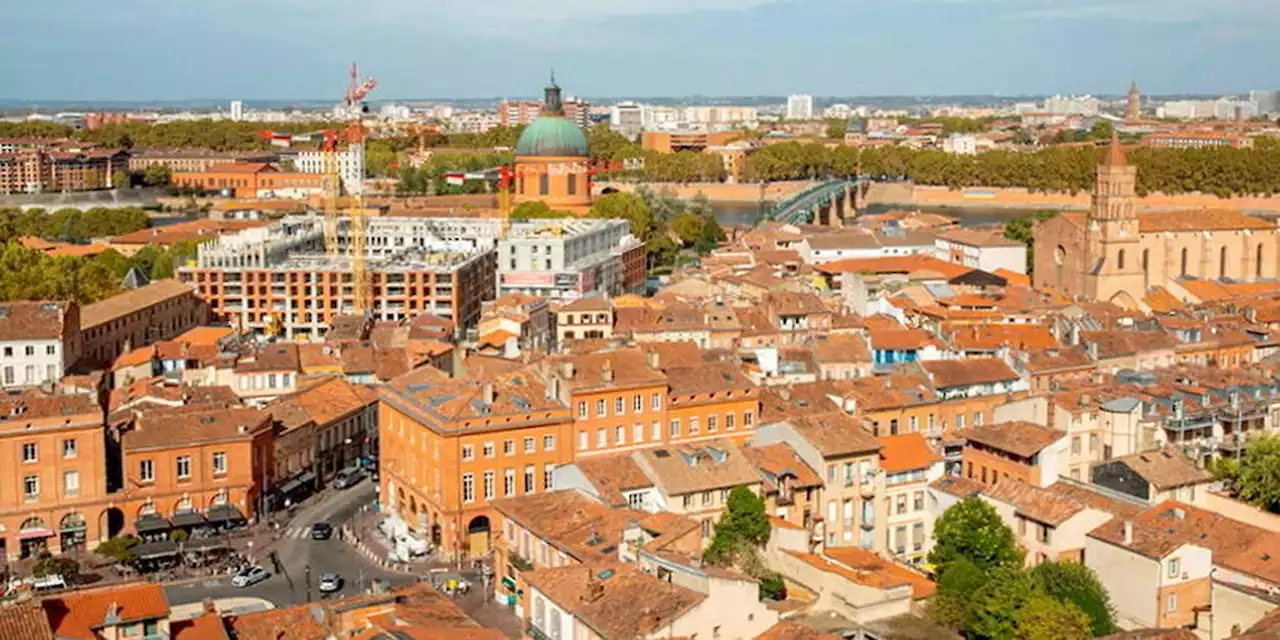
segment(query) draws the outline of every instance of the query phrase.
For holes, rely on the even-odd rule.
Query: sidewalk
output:
[[[390,542],[377,526],[386,516],[386,512],[376,511],[369,505],[359,511],[347,524],[340,528],[339,533],[347,543],[373,563],[387,570],[420,575],[425,574],[434,564],[432,554],[416,558],[412,558],[407,562],[393,561],[388,558],[393,549]]]

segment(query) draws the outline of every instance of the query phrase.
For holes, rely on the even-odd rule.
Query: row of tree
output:
[[[1280,438],[1271,434],[1250,440],[1240,458],[1224,457],[1218,458],[1211,467],[1217,479],[1225,481],[1227,489],[1237,498],[1274,513],[1280,514]]]
[[[14,207],[0,208],[0,243],[27,236],[39,237],[50,241],[73,242],[83,242],[96,237],[121,235],[151,227],[152,221],[145,210],[133,207],[113,208],[95,208],[83,211],[71,208],[60,209],[52,212],[37,208],[24,210]]]
[[[935,545],[928,557],[938,577],[932,611],[936,622],[961,632],[968,638],[1038,640],[1078,640],[1107,635],[1116,631],[1115,613],[1108,594],[1093,571],[1083,563],[1050,561],[1042,563],[1029,571],[1025,568],[1025,551],[1018,545],[1014,534],[991,505],[977,497],[971,497],[947,509],[935,523],[933,534]]]
[[[131,257],[110,249],[92,257],[52,256],[40,251],[27,248],[16,242],[8,242],[0,246],[0,300],[74,300],[81,304],[89,304],[120,293],[123,279],[130,269],[136,268],[153,280],[173,277],[176,268],[195,256],[196,246],[194,242],[178,242],[170,247],[147,246]]]

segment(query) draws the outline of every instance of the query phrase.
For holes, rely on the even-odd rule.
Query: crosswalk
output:
[[[311,533],[311,527],[307,526],[302,526],[300,527],[291,527],[281,534],[281,539],[300,539],[309,538]]]

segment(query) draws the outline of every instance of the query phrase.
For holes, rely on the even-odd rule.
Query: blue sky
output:
[[[1062,92],[1121,93],[1133,77],[1147,93],[1238,92],[1280,85],[1272,44],[1280,24],[1280,0],[478,0],[8,0],[0,32],[7,54],[0,58],[0,97],[18,99],[257,99],[324,98],[342,94],[346,67],[353,59],[382,82],[374,98],[536,96],[550,66],[568,93],[591,96],[752,95],[805,92],[820,95],[1032,94]]]

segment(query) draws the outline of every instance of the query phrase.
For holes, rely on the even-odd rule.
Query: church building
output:
[[[1128,164],[1117,136],[1113,136],[1110,147],[1096,174],[1091,210],[1087,213],[1064,213],[1036,225],[1034,232],[1034,284],[1080,299],[1110,301],[1126,308],[1138,309],[1148,289],[1181,279],[1208,279],[1247,282],[1275,279],[1280,271],[1280,238],[1276,223],[1228,209],[1206,209],[1139,213],[1135,212],[1137,167]]]
[[[582,129],[565,115],[560,89],[553,78],[545,90],[544,106],[541,115],[526,127],[519,139],[515,152],[515,175],[514,204],[540,200],[555,210],[565,210],[581,215],[588,212],[592,204],[590,163],[587,139]]]

